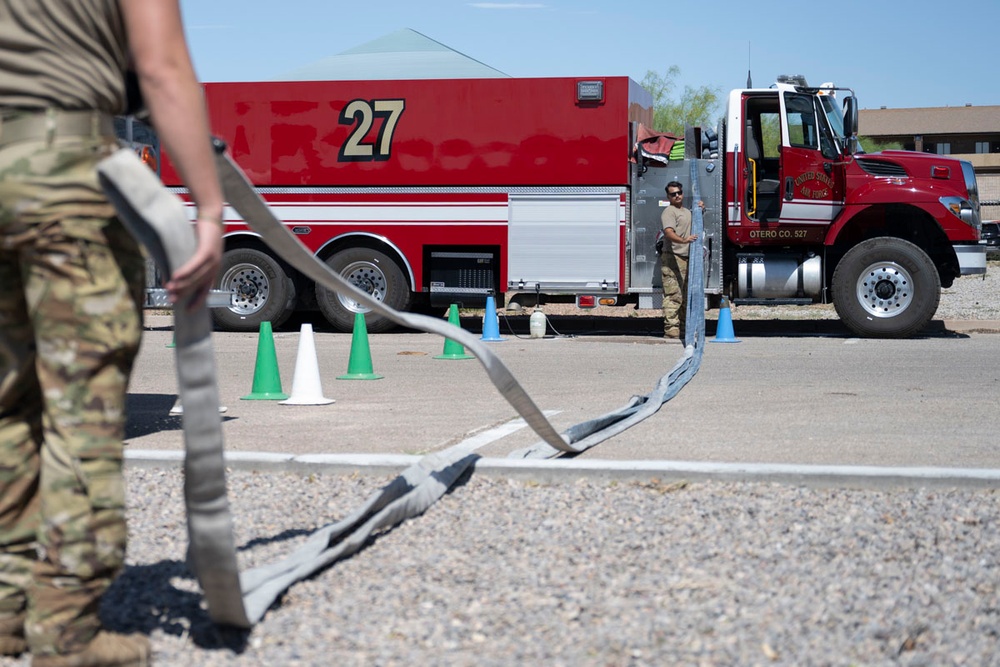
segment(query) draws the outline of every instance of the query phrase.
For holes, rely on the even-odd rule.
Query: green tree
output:
[[[700,126],[714,126],[715,122],[713,116],[719,105],[720,89],[706,86],[695,88],[686,85],[679,98],[675,99],[676,80],[681,70],[676,65],[670,67],[664,75],[651,70],[647,72],[642,81],[642,86],[653,96],[654,114],[654,131],[667,132],[683,136],[685,125]]]
[[[896,141],[882,142],[876,140],[869,137],[859,136],[858,139],[863,150],[867,153],[873,153],[885,150],[898,150],[902,149],[902,144]]]

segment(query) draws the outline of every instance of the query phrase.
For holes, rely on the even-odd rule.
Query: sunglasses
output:
[[[682,196],[684,192],[680,191],[674,191],[670,192],[667,192],[668,196]]]

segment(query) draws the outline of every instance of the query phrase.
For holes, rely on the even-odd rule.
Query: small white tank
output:
[[[546,319],[544,314],[541,310],[535,309],[529,319],[529,332],[531,338],[544,338],[546,331]]]

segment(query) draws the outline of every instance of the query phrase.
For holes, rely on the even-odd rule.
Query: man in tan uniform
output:
[[[661,222],[664,234],[664,241],[661,256],[661,271],[663,292],[664,336],[668,339],[683,340],[685,332],[687,301],[687,282],[689,247],[698,237],[691,234],[692,224],[692,212],[683,206],[683,187],[678,181],[672,181],[665,186],[669,204],[661,215]]]
[[[126,388],[142,332],[143,257],[99,187],[94,166],[117,147],[111,116],[126,109],[125,70],[131,61],[160,137],[188,185],[198,210],[196,255],[176,271],[166,286],[176,303],[202,303],[218,270],[221,253],[222,197],[212,157],[204,105],[187,50],[177,0],[0,0],[0,445],[0,655],[16,655],[29,649],[35,666],[150,664],[150,646],[145,637],[119,635],[101,629],[97,611],[101,596],[123,567],[126,537],[122,464]]]

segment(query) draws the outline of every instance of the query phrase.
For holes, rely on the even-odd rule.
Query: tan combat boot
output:
[[[33,656],[32,667],[146,667],[151,665],[151,648],[147,638],[138,634],[124,635],[101,630],[85,648],[76,653],[57,655]]]

